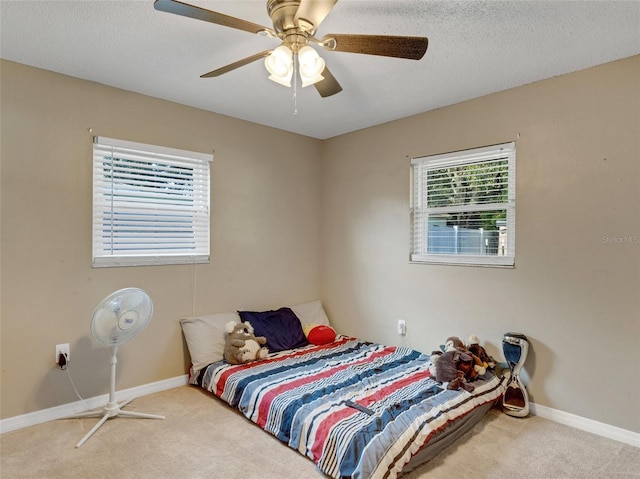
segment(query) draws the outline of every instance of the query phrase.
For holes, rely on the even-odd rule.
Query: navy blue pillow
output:
[[[308,345],[308,341],[304,333],[299,319],[291,309],[285,307],[277,310],[260,312],[242,311],[238,311],[242,321],[249,321],[253,327],[255,336],[264,336],[267,340],[266,346],[270,352],[276,352],[280,351]]]

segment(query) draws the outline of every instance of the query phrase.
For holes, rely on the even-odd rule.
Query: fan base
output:
[[[129,404],[135,397],[120,404],[116,402],[108,402],[101,411],[89,411],[73,416],[74,418],[97,417],[101,417],[98,423],[77,443],[75,447],[78,448],[82,446],[107,420],[121,415],[126,417],[150,419],[165,419],[165,416],[137,412],[124,410],[122,408]]]

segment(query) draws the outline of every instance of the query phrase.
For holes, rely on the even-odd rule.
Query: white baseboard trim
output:
[[[530,402],[530,413],[537,416],[581,430],[631,445],[640,448],[640,434],[614,426]],[[103,407],[109,399],[107,394],[83,400],[22,415],[0,420],[0,434],[53,420],[71,416],[91,409]],[[183,386],[188,384],[188,375],[184,375],[116,392],[116,401],[122,401]]]
[[[584,431],[631,445],[636,447],[640,447],[640,433],[638,433],[614,426],[551,408],[537,404],[530,403],[530,410],[531,414]]]
[[[109,394],[103,395],[38,411],[18,416],[7,418],[0,421],[0,433],[3,433],[61,418],[72,416],[78,413],[105,406],[109,399]],[[119,402],[154,393],[186,385],[188,382],[188,375],[184,375],[116,392],[116,400]]]

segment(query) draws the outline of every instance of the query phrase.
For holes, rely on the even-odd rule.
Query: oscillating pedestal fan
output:
[[[74,417],[101,417],[100,421],[77,443],[75,447],[80,447],[109,419],[120,415],[137,418],[164,419],[164,416],[135,412],[121,409],[136,398],[130,399],[119,405],[115,399],[115,390],[117,355],[118,347],[130,340],[142,331],[147,325],[151,318],[153,311],[152,301],[145,291],[137,288],[126,288],[114,292],[102,300],[95,309],[92,317],[91,326],[92,334],[97,341],[112,348],[110,387],[108,402],[101,411],[90,411],[80,414]]]

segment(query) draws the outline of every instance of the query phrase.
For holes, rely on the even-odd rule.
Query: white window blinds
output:
[[[499,145],[412,159],[412,242],[411,261],[415,262],[505,266],[514,266],[515,257],[515,142]]]
[[[94,137],[93,150],[93,266],[122,266],[193,263],[205,263],[209,261],[210,197],[210,163],[213,159],[212,155],[141,144],[102,137]]]

